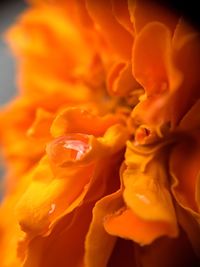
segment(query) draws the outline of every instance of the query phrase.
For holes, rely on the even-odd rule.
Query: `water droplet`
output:
[[[91,149],[91,145],[89,143],[89,137],[88,135],[80,134],[73,134],[65,136],[59,137],[55,139],[48,145],[46,150],[49,157],[52,162],[57,165],[60,165],[66,162],[82,160],[80,159],[84,157],[84,155]]]
[[[63,147],[67,149],[72,151],[71,152],[72,158],[73,156],[75,160],[80,160],[83,155],[85,154],[88,149],[88,144],[81,142],[83,141],[77,140],[66,140],[63,146],[65,146]]]

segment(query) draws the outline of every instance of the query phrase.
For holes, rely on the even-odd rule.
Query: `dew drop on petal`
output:
[[[84,134],[73,134],[71,135],[70,135],[59,137],[55,139],[49,144],[48,145],[46,150],[48,155],[50,159],[54,164],[58,165],[62,164],[66,162],[75,161],[81,160],[84,156],[91,149],[91,145],[89,143],[89,136]]]
[[[66,140],[63,146],[65,148],[68,150],[72,150],[71,151],[72,158],[74,155],[74,159],[76,160],[80,160],[83,155],[85,154],[88,149],[88,144],[86,144],[79,140]]]

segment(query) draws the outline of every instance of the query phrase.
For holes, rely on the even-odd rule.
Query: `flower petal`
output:
[[[36,116],[34,121],[30,128],[28,129],[27,134],[32,137],[37,138],[44,138],[48,140],[50,137],[50,127],[52,123],[53,119],[53,114],[50,113],[42,109],[38,109],[36,112]]]
[[[100,117],[86,109],[76,107],[78,108],[69,108],[65,110],[58,114],[58,115],[55,119],[51,127],[51,132],[54,137],[56,137],[64,135],[68,133],[80,133],[91,134],[95,136],[99,136],[103,135],[108,128],[118,122],[120,122],[120,118],[114,115],[110,114]]]
[[[57,221],[66,214],[70,212],[81,203],[88,192],[89,188],[94,184],[95,180],[101,176],[101,185],[98,189],[102,195],[104,191],[104,184],[107,180],[107,176],[111,175],[107,165],[106,175],[102,175],[102,159],[107,159],[110,166],[115,166],[116,162],[118,163],[121,157],[120,154],[116,155],[124,147],[127,137],[127,132],[119,125],[115,125],[106,131],[105,135],[96,139],[94,137],[82,134],[74,134],[58,137],[49,144],[47,148],[47,157],[43,158],[38,166],[31,174],[31,181],[25,192],[18,201],[17,208],[18,219],[22,229],[27,233],[33,235],[44,234],[48,233]],[[100,195],[95,188],[96,198]],[[115,160],[111,160],[112,155],[115,155]]]
[[[137,215],[145,220],[154,221],[163,221],[169,223],[174,229],[174,234],[176,227],[176,219],[171,197],[168,191],[168,178],[166,172],[167,160],[166,162],[167,150],[156,151],[154,155],[149,151],[141,148],[139,151],[139,149],[135,150],[133,145],[129,143],[127,149],[126,155],[126,159],[129,163],[131,159],[131,165],[128,164],[127,168],[124,172],[123,176],[124,190],[123,194],[125,202],[129,208],[131,208]]]
[[[22,230],[31,235],[45,234],[53,225],[58,219],[78,206],[84,197],[88,189],[87,186],[93,174],[94,166],[93,162],[79,167],[77,165],[66,167],[62,170],[52,171],[49,160],[45,156],[32,174],[32,180],[24,193],[19,200],[16,207],[17,215]],[[66,153],[70,153],[72,160],[74,157],[73,152],[73,148],[66,148]],[[80,178],[77,185],[77,177],[82,177]],[[72,145],[74,141],[72,137],[71,141]],[[79,150],[79,147],[75,148]]]
[[[0,225],[0,244],[1,248],[0,253],[0,257],[1,265],[4,266],[13,266],[20,267],[21,265],[21,259],[23,259],[23,255],[24,251],[21,251],[19,254],[18,248],[18,244],[19,240],[23,239],[24,235],[25,234],[20,231],[20,228],[17,222],[17,219],[14,212],[13,207],[15,203],[17,198],[13,196],[6,199],[3,204],[1,202],[0,213],[1,218]]]
[[[119,214],[115,214],[106,220],[105,225],[107,231],[112,234],[125,238],[129,238],[142,244],[149,244],[155,239],[163,235],[167,235],[174,238],[178,233],[176,217],[172,202],[171,197],[168,191],[168,179],[165,168],[166,164],[166,152],[161,150],[159,146],[152,151],[151,149],[146,148],[134,149],[134,146],[128,143],[125,162],[127,166],[123,173],[122,179],[124,187],[123,196],[127,208],[118,211]]]
[[[176,125],[200,97],[199,87],[200,79],[198,70],[200,67],[200,34],[190,27],[182,20],[181,20],[178,25],[173,38],[174,57],[174,61],[177,67],[182,73],[184,78],[184,82],[181,85],[179,89],[174,96],[172,105],[173,109],[172,111],[173,125]],[[181,102],[180,99],[180,94],[181,96]],[[190,67],[188,70],[188,65]]]
[[[165,221],[145,220],[138,216],[130,209],[123,209],[118,211],[119,215],[117,214],[111,215],[107,217],[104,223],[104,227],[109,234],[121,237],[121,238],[130,239],[142,245],[146,245],[151,243],[157,238],[164,235],[167,235],[174,238],[177,234],[168,223],[164,222]]]
[[[136,37],[133,49],[133,71],[135,79],[145,88],[145,94],[141,101],[133,111],[132,117],[139,122],[141,121],[145,124],[155,125],[161,124],[169,120],[170,120],[170,102],[169,100],[171,96],[181,83],[182,79],[181,75],[175,67],[172,58],[172,53],[171,34],[168,28],[163,24],[156,22],[152,22],[145,26],[140,33]],[[144,111],[148,109],[148,113]]]
[[[183,139],[180,143],[176,145],[172,151],[170,159],[170,172],[173,178],[172,191],[176,199],[180,205],[186,209],[188,209],[192,212],[196,213],[199,212],[199,208],[196,197],[199,193],[198,190],[198,180],[200,169],[199,165],[200,157],[200,142],[199,137],[200,131],[191,132],[188,138]]]
[[[128,1],[124,1],[124,2],[120,0],[110,0],[112,1],[113,13],[118,22],[129,32],[133,35],[134,31],[133,30],[133,26],[130,19],[130,16],[128,8]]]
[[[89,224],[91,219],[92,209],[93,203],[78,207],[75,212],[71,213],[64,217],[62,219],[53,229],[49,236],[43,237],[37,237],[32,240],[28,248],[28,252],[26,260],[23,266],[26,267],[36,267],[40,266],[47,267],[55,267],[53,266],[65,267],[66,265],[71,266],[83,267],[84,248],[84,244],[85,236],[88,230]]]
[[[99,27],[102,34],[105,38],[112,50],[121,58],[126,60],[130,58],[131,53],[132,41],[132,37],[118,22],[115,18],[113,14],[111,2],[112,1],[108,0],[97,1],[87,0],[86,2],[89,13],[98,27]]]
[[[130,62],[119,62],[115,64],[110,71],[107,78],[107,84],[108,90],[111,95],[118,96],[126,96],[136,89],[140,88],[139,84],[137,83],[132,74],[132,66]]]
[[[19,59],[19,65],[22,76],[20,76],[23,90],[30,90],[29,87],[33,88],[32,82],[36,82],[37,78],[42,81],[46,79],[50,82],[50,79],[54,80],[56,79],[66,81],[66,77],[71,78],[75,75],[85,72],[85,69],[89,67],[93,57],[93,49],[89,47],[82,34],[77,28],[74,22],[66,14],[64,10],[58,5],[40,5],[28,10],[21,16],[17,24],[10,29],[7,34],[7,38],[13,50]],[[82,48],[82,53],[74,53],[74,51],[80,51]],[[54,17],[54,22],[50,19]],[[32,74],[28,72],[32,70]],[[63,61],[65,65],[63,68]],[[35,76],[36,80],[33,77]]]
[[[93,218],[88,232],[86,237],[85,250],[86,250],[85,255],[85,263],[87,267],[106,267],[108,260],[110,256],[116,240],[113,236],[108,235],[103,226],[104,217],[120,207],[121,207],[122,203],[121,192],[117,192],[103,198],[97,202],[93,210]]]

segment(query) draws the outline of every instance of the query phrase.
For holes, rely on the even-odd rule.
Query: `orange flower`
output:
[[[172,15],[170,11],[146,1],[120,1],[116,0],[102,1],[83,0],[73,1],[40,1],[32,0],[28,8],[6,35],[17,60],[18,73],[17,80],[20,92],[16,99],[3,109],[0,114],[0,137],[8,171],[5,180],[5,193],[0,209],[1,218],[0,227],[0,259],[2,267],[49,267],[54,266],[87,267],[140,266],[144,267],[193,266],[200,263],[200,184],[199,180],[200,140],[200,99],[199,86],[200,42],[198,33],[182,19]]]

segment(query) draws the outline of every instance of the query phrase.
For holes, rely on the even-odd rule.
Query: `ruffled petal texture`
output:
[[[0,110],[0,139],[2,155],[6,166],[6,174],[3,183],[4,193],[0,207],[0,261],[2,267],[182,267],[200,266],[200,89],[200,45],[199,32],[176,14],[153,1],[139,0],[57,0],[29,0],[27,8],[5,35],[13,53],[17,60],[17,84],[19,91],[14,99]]]

